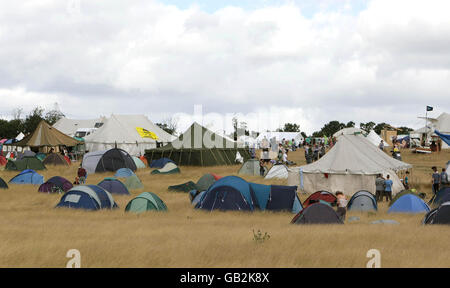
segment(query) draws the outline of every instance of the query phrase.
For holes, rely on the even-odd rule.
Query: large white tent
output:
[[[348,128],[344,128],[340,130],[334,134],[333,133],[333,137],[338,138],[339,136],[346,135],[359,135],[364,134],[364,131],[362,129],[354,127],[350,127]]]
[[[295,185],[299,186],[301,191],[311,193],[322,190],[332,192],[341,191],[347,195],[351,195],[360,190],[365,190],[375,194],[375,183],[376,175],[381,173],[385,176],[389,174],[394,183],[393,190],[394,195],[404,189],[403,185],[397,176],[396,172],[412,168],[411,165],[393,158],[384,153],[364,137],[353,135],[341,135],[333,148],[319,160],[311,164],[299,167],[289,169],[288,178],[288,185]]]
[[[65,134],[69,136],[74,137],[77,130],[81,128],[98,128],[95,126],[99,126],[99,123],[104,123],[107,119],[104,117],[93,119],[82,120],[70,119],[63,117],[54,124],[53,127]]]
[[[96,151],[108,150],[116,147],[122,149],[135,156],[144,155],[146,149],[157,148],[157,141],[163,145],[171,142],[175,137],[169,134],[159,127],[151,122],[145,115],[113,115],[104,123],[104,125],[92,134],[85,137],[86,150],[91,152]],[[143,137],[139,134],[137,128],[143,128],[153,133],[157,136],[156,140],[151,138]]]
[[[428,122],[428,123],[427,127],[423,127],[414,131],[414,133],[421,134],[427,134],[428,136],[429,137],[434,136],[438,136],[433,132],[436,130],[444,134],[450,134],[450,114],[445,112],[441,114],[436,118],[427,118]],[[450,147],[449,145],[448,145],[444,142],[442,142],[442,149],[449,149]],[[418,117],[421,118],[425,119],[425,117]]]
[[[377,148],[380,143],[382,139],[383,140],[374,130],[371,130],[367,136],[366,138],[373,144],[377,146]],[[389,144],[384,141],[384,147],[389,147]]]

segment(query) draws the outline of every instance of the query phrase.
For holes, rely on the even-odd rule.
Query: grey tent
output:
[[[243,175],[252,175],[259,176],[260,174],[260,165],[258,160],[256,159],[250,159],[244,163],[241,167],[238,172],[238,174]]]
[[[227,139],[203,127],[197,123],[193,123],[190,128],[178,138],[172,142],[160,148],[146,150],[145,156],[150,164],[154,160],[166,157],[174,161],[181,166],[185,165],[190,166],[205,166],[228,165],[235,165],[237,152],[246,160],[251,158],[248,149],[244,148],[239,148],[236,142]]]
[[[377,204],[375,196],[371,193],[367,191],[359,191],[353,195],[349,201],[347,208],[350,211],[358,211],[362,212],[371,211],[377,211]]]

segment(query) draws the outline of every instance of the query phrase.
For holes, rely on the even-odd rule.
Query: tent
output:
[[[238,172],[239,175],[245,175],[260,176],[260,165],[259,160],[255,159],[249,159],[243,164],[242,165]]]
[[[282,164],[277,164],[279,165],[273,165],[271,169],[269,170],[264,179],[287,179],[288,177],[288,168],[286,165]]]
[[[0,155],[0,166],[5,166],[7,164],[8,160],[2,155]]]
[[[120,181],[118,179],[109,177],[110,178],[106,178],[97,185],[97,186],[101,187],[110,193],[113,194],[129,195],[130,194],[126,186]]]
[[[69,166],[69,164],[63,155],[62,155],[58,153],[51,153],[43,160],[43,164],[47,166]]]
[[[433,136],[438,136],[437,132],[436,134],[436,130],[441,134],[446,135],[450,135],[450,114],[445,112],[441,114],[436,118],[427,117],[428,126],[420,129],[414,131],[414,133],[422,135],[427,134],[425,135],[429,138],[428,139]],[[442,149],[449,149],[450,145],[443,141],[442,144]],[[425,119],[425,117],[422,118]]]
[[[180,173],[180,170],[176,164],[169,162],[163,168],[154,170],[150,173],[153,174],[173,174]]]
[[[340,219],[335,210],[328,205],[320,203],[316,203],[305,208],[300,212],[292,219],[291,223],[296,224],[343,224],[342,220]]]
[[[347,207],[348,211],[358,211],[363,212],[372,211],[376,211],[378,210],[377,206],[377,202],[375,196],[371,193],[367,191],[357,191],[351,198],[348,203]]]
[[[169,186],[168,189],[169,191],[182,192],[188,192],[192,190],[197,190],[197,187],[195,183],[191,181],[189,181],[187,182],[182,184]]]
[[[420,197],[419,194],[411,190],[402,190],[402,191],[396,194],[390,202],[389,205],[390,206],[398,199],[404,195],[409,194],[416,195],[414,196]]]
[[[337,139],[338,138],[343,135],[364,135],[365,131],[362,130],[362,129],[354,127],[350,127],[348,128],[344,128],[340,130],[334,134],[333,133],[333,137]]]
[[[373,144],[378,147],[378,146],[383,139],[373,130],[371,130],[366,137],[367,137],[367,141],[368,140]],[[382,141],[384,142],[384,147],[389,147],[389,145],[386,141]]]
[[[305,208],[315,203],[322,202],[328,203],[331,206],[336,206],[337,201],[337,197],[333,194],[329,192],[325,191],[317,191],[309,196],[303,203],[303,207]]]
[[[204,191],[208,190],[211,185],[213,185],[216,180],[216,179],[212,174],[208,173],[204,175],[195,183],[193,181],[189,181],[185,183],[182,184],[169,186],[168,189],[169,191],[188,192],[194,190],[201,192]]]
[[[125,209],[125,212],[143,213],[144,212],[153,210],[158,211],[167,211],[167,207],[163,201],[155,194],[150,192],[144,192],[139,195],[128,203]]]
[[[445,202],[450,201],[450,200],[447,200],[450,195],[450,187],[445,187],[441,189],[440,189],[433,198],[432,201],[432,205],[434,206],[438,206]]]
[[[0,189],[8,189],[8,186],[6,182],[0,177]]]
[[[168,158],[160,158],[162,159],[158,159],[151,161],[150,168],[163,168],[166,164],[170,162],[175,163],[175,162]]]
[[[20,141],[14,144],[14,146],[25,147],[48,147],[63,146],[72,147],[80,144],[80,142],[65,134],[56,129],[43,120],[37,125],[37,127],[33,133],[25,137]]]
[[[136,171],[137,169],[136,165],[131,156],[125,151],[121,149],[114,148],[106,151],[91,152],[84,155],[82,163],[82,167],[90,174],[95,173],[100,173],[109,171],[114,172],[121,168],[128,168],[132,170],[132,171]]]
[[[9,183],[16,184],[25,184],[40,185],[44,183],[44,177],[35,171],[31,169],[28,169],[23,171],[14,177],[9,181]]]
[[[52,126],[57,129],[63,133],[71,137],[74,137],[78,129],[86,128],[99,128],[106,120],[105,116],[100,118],[94,119],[89,119],[83,120],[69,119],[64,117],[60,119]]]
[[[268,185],[250,183],[239,177],[235,176],[227,176],[216,181],[202,196],[195,207],[196,208],[210,211],[215,210],[226,210],[253,211],[257,209],[261,210],[278,211],[291,211],[297,214],[302,208],[301,204],[296,193],[296,187]]]
[[[34,156],[37,158],[41,161],[44,161],[47,156],[45,153],[38,153]]]
[[[138,169],[145,169],[146,167],[146,166],[141,159],[135,156],[132,156],[133,160],[134,161],[137,168]]]
[[[93,210],[106,209],[113,209],[118,207],[113,198],[111,194],[102,188],[98,186],[92,185],[79,185],[81,186],[76,186],[71,189],[65,194],[62,197],[60,201],[56,206],[57,208],[61,207],[79,209]]]
[[[131,155],[142,155],[148,149],[156,148],[158,143],[165,144],[170,143],[174,137],[153,123],[144,115],[113,115],[105,121],[105,123],[97,131],[85,137],[85,141],[86,149],[91,152],[106,150],[111,149],[116,147],[128,152]],[[149,132],[151,132],[149,136],[144,135],[139,132],[142,128]],[[150,135],[154,135],[153,139]]]
[[[178,165],[197,166],[236,165],[236,156],[238,152],[243,157],[245,161],[251,158],[247,148],[239,148],[236,142],[229,140],[211,131],[195,122],[178,138],[171,143],[160,148],[147,150],[145,156],[151,164],[153,160],[165,157],[174,160]]]
[[[45,170],[46,168],[44,164],[38,159],[35,157],[24,157],[20,160],[13,161],[9,160],[5,168],[6,170],[13,171],[22,171],[27,169],[40,170]]]
[[[393,195],[403,190],[403,185],[397,175],[396,172],[412,168],[410,164],[394,159],[369,142],[366,138],[354,135],[341,135],[332,149],[316,162],[300,167],[290,168],[288,174],[288,185],[294,186],[295,185],[299,186],[301,191],[308,193],[321,190],[333,192],[341,191],[347,195],[351,195],[356,191],[364,190],[374,194],[376,189],[375,184],[376,176],[380,173],[385,176],[389,174],[391,179],[394,183],[393,188]]]
[[[125,183],[124,183],[128,190],[132,190],[143,189],[144,187],[144,186],[141,181],[136,174],[126,178]]]
[[[425,218],[424,216],[423,224],[443,224],[450,225],[450,201],[447,202],[443,203],[438,207],[439,208],[434,209],[426,214]]]
[[[73,186],[71,182],[64,178],[59,176],[54,176],[48,180],[39,187],[38,192],[53,193],[65,193],[68,191],[73,188]]]
[[[18,151],[16,160],[21,160],[25,157],[36,157],[36,153],[30,150],[27,150],[23,152],[19,152]]]
[[[125,178],[130,177],[136,174],[130,169],[128,168],[121,168],[117,170],[114,176],[120,178]]]
[[[414,195],[410,194],[406,194],[401,197],[391,205],[388,211],[388,213],[427,213],[431,210],[430,209],[426,203],[420,198]]]

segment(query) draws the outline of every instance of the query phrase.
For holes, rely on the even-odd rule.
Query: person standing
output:
[[[384,151],[384,142],[385,141],[381,140],[379,146],[378,145],[379,149],[380,149]]]
[[[384,191],[385,187],[385,180],[382,176],[382,174],[378,174],[375,181],[376,189],[376,201],[378,202],[382,202],[383,198]]]
[[[442,171],[440,175],[440,185],[441,189],[448,186],[449,182],[448,179],[448,175],[445,168],[442,168]]]
[[[385,181],[384,182],[384,194],[386,198],[386,201],[392,201],[392,190],[393,182],[390,178],[390,175],[387,175],[387,177]]]
[[[337,211],[336,211],[339,216],[339,218],[342,220],[340,221],[345,221],[346,214],[347,210],[347,205],[348,201],[346,197],[342,192],[338,191],[335,194],[337,198]]]
[[[79,181],[79,182],[81,185],[85,184],[87,173],[87,172],[82,166],[81,164],[80,167],[79,166],[77,174]]]
[[[405,175],[403,183],[406,190],[409,190],[409,171],[406,171],[406,175]]]
[[[432,192],[433,192],[435,196],[439,190],[439,185],[441,181],[441,176],[437,170],[437,169],[434,165],[432,168],[433,172],[432,177]]]

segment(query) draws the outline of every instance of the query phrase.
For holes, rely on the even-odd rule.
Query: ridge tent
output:
[[[132,156],[132,158],[138,170],[139,169],[145,169],[146,167],[146,166],[142,160],[141,162],[141,159],[135,156]]]
[[[259,160],[255,159],[250,159],[243,163],[242,165],[238,172],[239,175],[247,175],[260,176],[260,165]]]
[[[8,189],[8,186],[6,182],[0,177],[0,189]]]
[[[65,193],[68,191],[73,188],[73,186],[71,182],[64,178],[59,176],[54,176],[48,180],[39,187],[38,192],[53,193]]]
[[[38,125],[34,132],[29,135],[24,137],[21,141],[13,144],[14,146],[23,147],[55,147],[62,146],[73,147],[81,143],[80,142],[67,135],[63,133],[57,129],[51,126],[43,119]]]
[[[150,192],[144,192],[139,195],[130,201],[127,205],[125,209],[125,212],[143,213],[144,212],[152,210],[161,211],[168,211],[167,207],[163,201],[155,194]]]
[[[153,174],[173,174],[180,173],[180,169],[178,168],[176,164],[169,162],[163,168],[154,170],[150,173]]]
[[[175,162],[168,158],[160,158],[162,159],[158,159],[151,161],[150,168],[163,168],[166,164],[170,162],[175,163]]]
[[[243,157],[245,161],[251,158],[247,148],[239,148],[236,142],[227,139],[194,122],[186,131],[171,143],[159,148],[146,150],[145,156],[151,164],[153,160],[166,157],[174,160],[178,165],[199,166],[236,165],[236,156],[238,152]]]
[[[393,196],[404,189],[403,185],[397,176],[396,172],[408,169],[412,167],[411,165],[393,158],[389,156],[371,143],[364,137],[353,135],[341,135],[335,145],[321,158],[315,162],[301,167],[289,168],[288,177],[288,185],[293,186],[299,186],[300,190],[307,193],[323,190],[333,192],[341,191],[345,194],[349,195],[355,191],[364,190],[374,194],[376,189],[375,184],[375,179],[378,174],[389,174],[391,179],[394,183],[393,187]]]
[[[85,137],[85,141],[86,149],[93,152],[115,148],[121,149],[132,155],[142,155],[148,149],[156,148],[158,144],[156,143],[166,144],[171,142],[174,137],[156,125],[144,115],[118,115],[112,114],[105,122],[102,126],[93,133]],[[156,137],[154,138],[141,135],[138,130],[141,128],[153,133]]]
[[[43,164],[47,166],[53,165],[54,166],[69,166],[69,164],[66,160],[64,156],[58,153],[51,153],[43,160]]]
[[[44,164],[38,159],[35,157],[25,157],[21,160],[12,161],[10,159],[5,167],[5,170],[12,171],[22,171],[27,169],[40,170],[45,170],[46,168]]]
[[[340,219],[335,210],[328,205],[320,203],[316,203],[305,208],[300,212],[292,219],[291,223],[296,224],[343,224],[342,220]]]
[[[106,209],[113,209],[118,207],[110,193],[106,191],[102,188],[98,186],[92,185],[79,185],[81,186],[76,186],[71,189],[65,194],[62,197],[60,201],[55,208],[60,207],[79,209],[93,210]]]
[[[347,207],[348,211],[358,211],[362,212],[371,211],[377,211],[377,202],[375,196],[371,193],[367,191],[357,191],[351,198],[348,203]]]
[[[337,139],[338,138],[343,135],[364,135],[365,132],[362,129],[354,127],[350,127],[348,128],[344,128],[340,130],[334,134],[333,133],[333,137]]]
[[[391,206],[388,211],[388,213],[426,213],[430,212],[430,209],[428,205],[420,198],[414,195],[410,194],[407,194],[402,196],[394,202]]]
[[[114,148],[106,151],[91,152],[84,155],[82,163],[82,167],[90,174],[95,173],[100,173],[109,171],[114,172],[121,168],[128,168],[134,171],[138,170],[131,156],[125,151],[121,149]]]
[[[14,177],[9,181],[9,183],[16,184],[25,184],[40,185],[44,183],[44,177],[35,171],[31,169],[28,169],[23,171]]]
[[[317,191],[309,196],[303,203],[303,207],[305,208],[315,203],[317,203],[321,201],[328,203],[329,203],[330,206],[336,206],[337,202],[337,197],[333,194],[327,191]]]
[[[279,165],[273,165],[271,169],[269,170],[264,179],[287,179],[288,177],[288,168],[286,165],[282,164],[277,164]]]
[[[129,195],[130,194],[126,186],[120,181],[114,178],[105,178],[104,180],[100,182],[97,186],[101,187],[110,193],[113,194]]]
[[[132,190],[143,189],[144,187],[143,183],[141,181],[136,174],[126,178],[124,185],[126,186],[128,190]]]
[[[445,202],[438,207],[427,213],[425,217],[424,216],[423,224],[445,224],[450,225],[450,200],[449,202]]]
[[[128,168],[121,168],[117,170],[114,176],[120,178],[127,178],[132,176],[136,174],[130,169]]]

